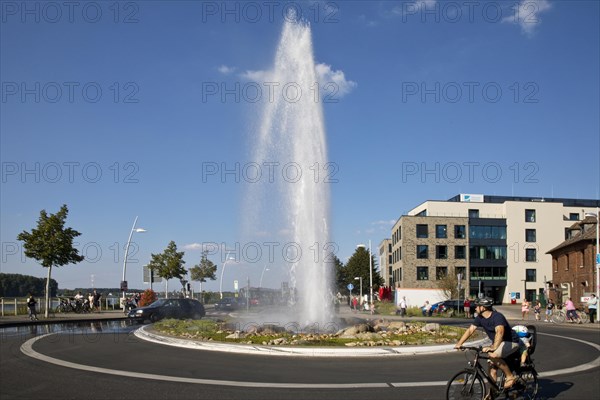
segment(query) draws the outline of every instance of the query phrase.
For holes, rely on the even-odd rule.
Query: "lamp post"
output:
[[[131,230],[129,236],[126,247],[124,258],[123,270],[122,281],[121,285],[123,289],[123,294],[122,294],[124,310],[126,313],[125,300],[125,293],[127,289],[126,280],[126,267],[127,263],[128,253],[133,233],[135,232],[140,233],[146,232],[146,230],[142,228],[136,228],[136,224],[139,216],[136,216]]]
[[[230,258],[229,256],[230,252],[227,252],[226,255],[226,259],[223,264],[221,272],[220,283],[220,289],[219,287],[220,296],[221,300],[223,298],[222,287],[223,282],[223,278],[225,267],[228,261],[233,260],[235,259],[232,257]]]
[[[596,217],[596,261],[595,259],[596,265],[596,297],[597,301],[600,301],[600,286],[600,208],[597,208]],[[598,314],[595,315],[598,317]]]
[[[373,274],[372,261],[371,246],[371,242],[369,239],[369,258],[370,278],[370,297],[369,302],[370,302],[369,306],[369,310],[373,313]]]
[[[589,215],[594,215],[596,218],[596,251],[595,258],[596,280],[596,289],[595,287],[596,298],[599,299],[600,297],[600,208],[597,208],[596,213],[586,213]]]
[[[262,288],[262,284],[265,271],[270,271],[270,269],[266,267],[268,266],[266,265],[265,265],[262,271],[259,285],[259,288]]]
[[[362,295],[363,297],[362,288],[362,277],[355,277],[354,280],[359,280],[360,282],[359,286],[360,288],[360,296],[362,302]]]

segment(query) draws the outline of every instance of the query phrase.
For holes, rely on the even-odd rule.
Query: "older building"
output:
[[[391,256],[392,250],[392,240],[388,238],[383,240],[378,246],[379,250],[379,262],[380,272],[386,286],[392,287],[394,286],[393,282],[392,260]]]
[[[568,228],[576,221],[580,221],[586,212],[593,212],[600,204],[598,200],[494,196],[461,194],[446,201],[426,201],[399,218],[391,231],[392,251],[392,276],[391,286],[401,288],[438,288],[438,281],[448,274],[462,274],[466,294],[473,295],[483,294],[492,297],[498,302],[520,301],[523,296],[532,299],[545,291],[546,283],[552,276],[552,259],[546,252],[565,239]]]
[[[580,302],[581,298],[595,292],[596,272],[595,264],[597,225],[597,217],[588,215],[582,220],[569,227],[567,233],[568,238],[557,246],[546,253],[552,255],[552,278],[549,290],[550,296],[556,301],[563,303],[570,296],[576,304]]]

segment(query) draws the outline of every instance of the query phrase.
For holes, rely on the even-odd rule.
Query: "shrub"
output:
[[[147,289],[142,293],[138,306],[142,307],[150,304],[157,300],[158,298],[157,293],[150,289]]]

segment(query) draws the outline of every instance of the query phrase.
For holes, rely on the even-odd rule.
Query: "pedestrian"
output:
[[[406,298],[407,297],[403,296],[400,302],[400,309],[401,317],[405,317],[406,316],[407,308],[407,303]]]
[[[93,303],[94,309],[98,312],[100,312],[101,311],[100,300],[102,296],[102,295],[95,290],[94,289],[93,296]]]
[[[354,312],[356,312],[358,308],[358,298],[357,300],[356,296],[353,296],[352,301],[352,308]]]
[[[426,301],[422,308],[422,312],[423,316],[431,316],[432,312],[431,310],[431,306],[428,300],[426,300]]]
[[[530,305],[526,298],[524,298],[522,304],[521,308],[522,314],[522,320],[527,319],[528,319],[529,311],[530,311],[529,309]]]
[[[583,322],[579,318],[576,311],[576,308],[572,300],[573,299],[569,297],[567,301],[565,302],[564,306],[566,309],[566,317],[569,323],[574,323],[577,319],[577,323],[581,324]]]
[[[537,300],[534,306],[534,313],[536,321],[540,321],[541,317],[540,315],[541,309],[541,304],[539,300]]]
[[[597,316],[597,310],[598,300],[595,294],[591,294],[591,295],[587,302],[589,314],[590,322],[591,323],[593,324]]]
[[[29,312],[29,316],[30,320],[38,320],[37,316],[36,307],[37,302],[34,297],[33,294],[29,293],[29,296],[27,300],[27,304]]]
[[[549,299],[546,308],[546,317],[545,322],[550,322],[553,314],[553,311],[555,307],[555,305],[552,299]]]
[[[469,297],[465,298],[463,305],[464,312],[466,316],[466,318],[470,318],[470,309],[471,305]]]

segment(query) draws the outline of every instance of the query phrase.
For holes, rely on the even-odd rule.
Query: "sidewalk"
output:
[[[102,312],[82,313],[62,313],[50,314],[49,318],[45,318],[43,314],[38,314],[38,321],[30,321],[29,316],[27,315],[10,315],[0,316],[0,327],[6,327],[33,324],[40,324],[70,322],[74,322],[96,320],[117,320],[126,319],[126,316],[122,310],[107,310]]]

